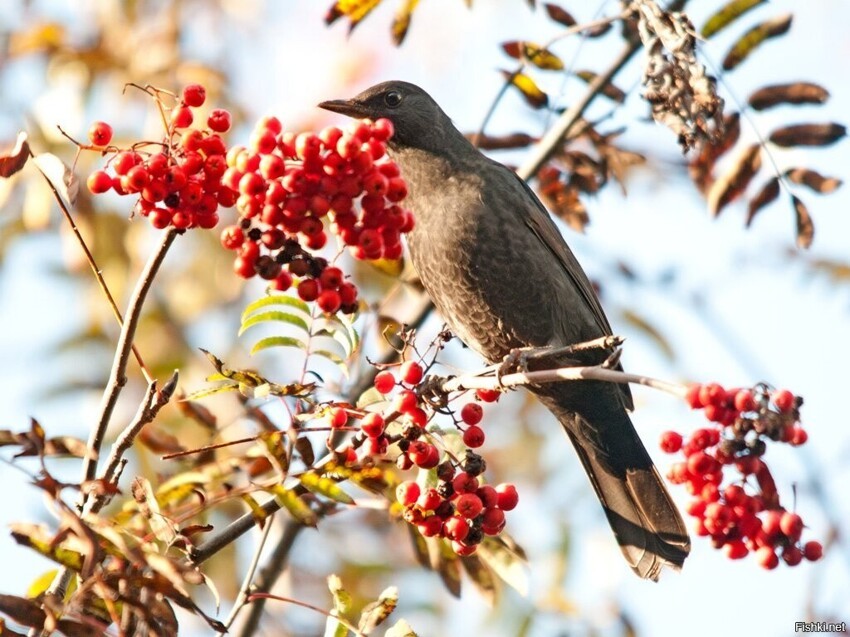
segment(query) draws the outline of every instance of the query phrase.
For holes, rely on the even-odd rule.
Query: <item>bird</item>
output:
[[[407,81],[387,81],[371,87],[351,98],[321,102],[319,108],[357,119],[390,119],[395,130],[388,142],[388,154],[397,164],[410,189],[406,202],[414,214],[415,226],[407,235],[409,253],[417,274],[443,320],[461,341],[493,365],[522,350],[541,348],[563,348],[613,334],[590,281],[547,211],[528,184],[511,169],[481,153],[455,126],[450,118],[425,90]],[[593,380],[580,380],[527,387],[557,418],[573,445],[593,487],[628,565],[640,578],[657,580],[664,566],[679,570],[690,550],[690,539],[680,514],[627,413],[634,407],[628,386]],[[569,354],[576,364],[601,364],[612,352],[591,349]]]

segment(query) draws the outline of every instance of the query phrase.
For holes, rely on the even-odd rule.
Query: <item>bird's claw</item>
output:
[[[525,347],[521,348],[514,348],[507,354],[497,368],[495,373],[496,379],[500,387],[502,386],[501,378],[508,374],[516,372],[526,373],[528,370],[528,364],[530,360],[548,352],[552,348],[546,347],[542,348],[538,347]]]

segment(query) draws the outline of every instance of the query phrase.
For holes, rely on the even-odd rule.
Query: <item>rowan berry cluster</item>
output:
[[[254,130],[247,147],[234,147],[228,153],[222,184],[238,193],[236,204],[240,217],[237,224],[224,228],[221,239],[224,247],[237,252],[233,270],[245,279],[257,275],[272,282],[275,288],[286,291],[298,278],[297,292],[304,301],[317,300],[323,311],[351,313],[356,309],[356,287],[343,280],[337,268],[328,268],[328,261],[313,253],[327,245],[329,228],[357,259],[397,259],[402,255],[401,235],[411,230],[414,222],[412,214],[399,205],[409,192],[397,166],[386,154],[386,143],[393,133],[391,121],[385,120],[356,122],[346,129],[327,127],[318,134],[285,132],[279,120],[273,117],[263,119]]]
[[[799,408],[803,401],[787,390],[771,390],[762,384],[752,389],[725,389],[717,384],[691,385],[685,398],[693,409],[702,409],[708,420],[716,424],[696,430],[685,440],[680,433],[669,431],[662,433],[660,446],[666,453],[681,453],[685,459],[671,466],[668,477],[671,482],[685,485],[694,498],[687,507],[687,512],[696,518],[696,535],[710,537],[715,548],[722,548],[729,559],[741,559],[754,551],[757,562],[767,570],[778,566],[780,554],[786,565],[795,566],[804,559],[817,560],[822,556],[822,545],[816,541],[800,542],[804,524],[801,516],[781,506],[773,477],[763,458],[769,442],[782,442],[797,446],[806,443],[807,433],[799,424]]]
[[[204,128],[191,128],[195,121],[195,109],[202,106],[207,98],[204,87],[196,83],[185,87],[178,102],[171,110],[164,140],[158,143],[142,142],[125,149],[108,146],[112,140],[112,129],[106,122],[96,122],[89,130],[91,145],[83,147],[111,154],[106,167],[88,176],[87,185],[92,194],[103,194],[111,190],[120,195],[138,195],[136,210],[157,228],[175,227],[179,229],[200,228],[211,229],[219,223],[218,207],[232,207],[237,202],[238,192],[221,184],[226,168],[226,145],[220,135],[231,127],[231,117],[228,111],[221,109],[211,110]],[[165,109],[162,91],[153,91],[161,108]]]
[[[396,499],[403,508],[403,519],[416,527],[423,536],[444,538],[449,541],[454,552],[462,556],[473,554],[484,537],[498,535],[505,527],[505,513],[517,506],[518,496],[515,486],[508,484],[494,486],[481,483],[481,478],[486,468],[484,458],[473,450],[482,446],[486,437],[480,425],[484,414],[480,402],[494,402],[500,392],[483,390],[476,392],[477,401],[469,402],[453,412],[456,426],[461,430],[464,449],[462,458],[440,450],[436,443],[438,435],[426,432],[425,428],[434,413],[434,405],[423,399],[421,391],[425,371],[418,362],[408,361],[393,371],[387,369],[378,373],[374,381],[374,388],[388,400],[382,412],[368,412],[360,420],[358,436],[353,443],[357,454],[363,457],[381,458],[397,448],[396,465],[401,471],[420,470],[421,481],[408,480],[400,484],[396,491]],[[349,421],[343,409],[331,414],[331,426],[342,427]]]

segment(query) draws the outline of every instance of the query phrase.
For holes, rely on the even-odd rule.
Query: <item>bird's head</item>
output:
[[[406,147],[427,150],[435,150],[445,146],[446,136],[462,136],[455,128],[448,117],[430,95],[416,85],[401,81],[389,81],[374,86],[349,99],[325,101],[319,104],[320,108],[358,119],[372,119],[387,118],[393,123],[395,132],[389,143],[391,147],[402,148]]]

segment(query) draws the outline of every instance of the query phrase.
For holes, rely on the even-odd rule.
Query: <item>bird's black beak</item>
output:
[[[353,100],[330,100],[322,102],[317,105],[322,109],[355,118],[365,118],[369,116],[368,110],[364,105]]]

